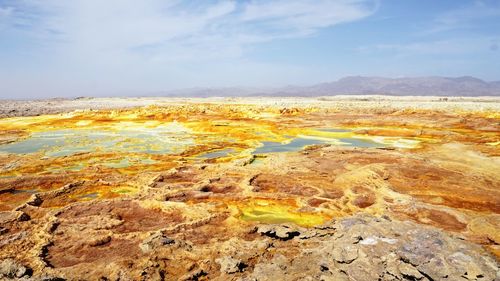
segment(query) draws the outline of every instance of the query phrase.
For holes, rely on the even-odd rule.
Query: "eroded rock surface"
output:
[[[15,259],[5,259],[1,262],[0,273],[6,278],[17,278],[31,276],[53,276],[70,280],[91,279],[105,277],[114,280],[120,279],[141,280],[161,279],[254,280],[465,280],[498,280],[500,264],[492,256],[479,246],[431,227],[426,227],[410,222],[397,221],[365,215],[358,215],[306,229],[295,225],[259,225],[242,229],[229,238],[213,240],[209,243],[200,243],[185,236],[180,232],[168,235],[161,231],[145,236],[139,233],[125,237],[112,238],[120,247],[115,247],[109,239],[101,243],[90,244],[88,251],[80,250],[77,256],[84,257],[84,251],[105,258],[105,262],[98,259],[89,259],[68,263],[54,262],[32,270]],[[59,247],[73,247],[75,242],[69,240],[58,242]],[[191,227],[197,231],[208,231],[201,225]],[[53,256],[53,250],[48,247],[48,254]],[[212,229],[214,237],[221,235]],[[70,254],[61,251],[60,255]]]
[[[296,229],[297,235],[291,243],[297,243],[295,254],[289,255],[290,245],[284,242],[275,242],[270,251],[274,254],[267,260],[255,264],[254,271],[241,279],[246,280],[279,280],[283,279],[298,280],[308,279],[313,280],[495,280],[498,276],[498,262],[477,246],[463,241],[456,237],[451,237],[437,230],[407,222],[391,221],[385,219],[363,216],[356,216],[317,228],[306,230]],[[303,236],[302,231],[316,233],[312,236]]]
[[[499,120],[498,103],[456,103],[456,107],[435,103],[322,102],[306,99],[299,101],[204,101],[199,103],[163,101],[149,107],[129,108],[134,102],[110,110],[105,104],[93,104],[92,108],[108,108],[100,111],[91,110],[52,115],[0,119],[0,198],[0,279],[69,280],[296,280],[493,280],[497,279],[500,236]],[[54,107],[46,112],[65,112],[75,109],[68,100],[69,107]],[[85,108],[86,100],[73,106]]]

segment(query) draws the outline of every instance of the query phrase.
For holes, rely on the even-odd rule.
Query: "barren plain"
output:
[[[361,96],[340,97],[317,98],[219,98],[197,99],[141,98],[25,101],[0,101],[0,279],[49,280],[472,280],[500,280],[500,98],[452,98]]]

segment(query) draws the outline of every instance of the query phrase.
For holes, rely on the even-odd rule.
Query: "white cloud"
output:
[[[70,0],[4,0],[0,7],[3,14],[9,14],[0,33],[0,40],[7,38],[8,42],[22,41],[21,50],[16,45],[16,52],[21,53],[25,64],[19,63],[7,53],[0,53],[0,59],[12,61],[9,66],[0,67],[0,88],[30,93],[40,89],[53,89],[57,92],[78,91],[79,95],[117,92],[126,90],[153,91],[179,87],[245,84],[265,84],[267,80],[282,81],[276,76],[293,79],[305,76],[306,72],[301,67],[283,63],[265,63],[251,60],[246,55],[248,50],[258,44],[289,38],[299,38],[314,35],[324,28],[362,19],[375,12],[377,0],[267,0],[242,1],[218,0]],[[26,79],[31,82],[23,84]]]
[[[229,55],[241,54],[246,45],[284,38],[309,36],[323,28],[364,18],[374,12],[375,5],[372,0],[363,1],[357,0],[287,0],[252,1],[239,3],[235,1],[214,1],[144,0],[140,1],[130,0],[75,0],[71,1],[61,0],[25,0],[17,3],[16,11],[13,15],[12,26],[21,26],[31,32],[32,36],[48,42],[64,43],[75,51],[110,52],[129,50],[137,52],[145,51],[143,55],[156,55],[165,57],[165,51],[182,50],[179,57],[188,57],[184,55],[191,49],[196,53],[201,49],[214,49],[209,46],[223,47],[227,45],[230,50]],[[11,9],[1,8],[0,13],[10,13]],[[174,52],[171,59],[176,59]]]
[[[500,7],[499,2],[495,0],[496,1],[474,1],[467,5],[448,11],[437,16],[432,23],[432,27],[426,30],[423,34],[429,34],[467,28],[473,28],[479,25],[481,21],[500,17]]]
[[[404,42],[400,39],[395,43],[386,43],[367,45],[358,48],[359,52],[368,54],[384,52],[393,54],[394,56],[403,57],[419,55],[434,55],[453,56],[466,55],[475,56],[496,50],[500,34],[495,30],[492,23],[496,18],[500,18],[500,1],[471,1],[466,4],[437,15],[432,21],[426,24],[430,27],[418,33],[408,42]],[[479,27],[480,33],[470,32]],[[462,33],[457,36],[457,31]]]
[[[427,55],[464,55],[471,54],[471,55],[491,50],[492,46],[498,40],[491,37],[484,37],[467,38],[455,38],[432,41],[413,42],[404,44],[380,44],[361,47],[357,50],[363,53],[384,52],[390,52],[395,55],[400,56]]]
[[[8,26],[10,19],[10,18],[14,11],[14,8],[12,7],[1,7],[0,5],[0,31],[7,26]]]
[[[14,9],[13,7],[0,7],[0,18],[5,18],[11,15]]]
[[[290,30],[314,32],[321,28],[330,26],[346,22],[354,21],[366,17],[374,12],[378,4],[376,1],[370,5],[363,1],[357,1],[341,0],[337,1],[319,0],[312,1],[290,0],[285,0],[265,1],[261,0],[250,2],[245,8],[241,18],[245,21],[264,21],[264,24],[274,28]]]

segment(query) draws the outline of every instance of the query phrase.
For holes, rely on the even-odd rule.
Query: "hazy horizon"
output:
[[[179,89],[202,87],[251,87],[264,88],[297,85],[302,86],[334,81],[347,76],[411,77],[434,76],[452,77],[473,76],[488,81],[500,81],[498,66],[500,62],[500,1],[448,1],[344,0],[332,1],[324,0],[212,1],[147,0],[143,1],[121,0],[106,1],[90,0],[65,1],[61,0],[0,0],[0,98],[37,98],[58,97],[136,95]]]

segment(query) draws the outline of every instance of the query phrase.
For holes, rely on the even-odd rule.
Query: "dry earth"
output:
[[[434,98],[395,98],[375,97],[224,99],[87,99],[53,101],[1,101],[0,138],[0,279],[52,280],[499,280],[500,234],[500,98],[451,98],[445,101]]]

